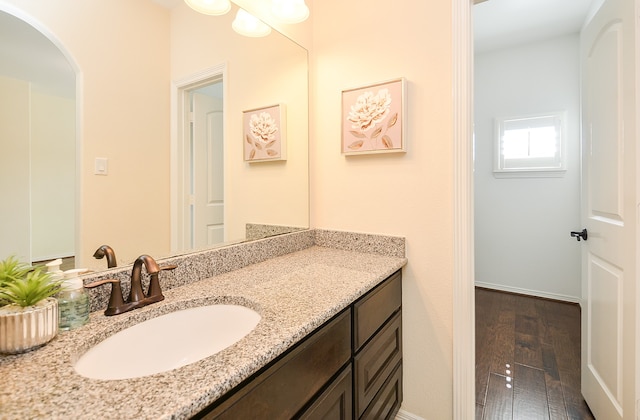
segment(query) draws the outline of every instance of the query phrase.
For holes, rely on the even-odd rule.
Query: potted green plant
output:
[[[58,302],[53,296],[61,290],[61,280],[55,278],[52,273],[47,272],[41,267],[33,267],[21,262],[15,256],[11,256],[0,262],[0,353],[11,354],[29,351],[45,344],[56,336],[58,329]]]

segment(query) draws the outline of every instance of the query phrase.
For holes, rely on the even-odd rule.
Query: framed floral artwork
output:
[[[244,160],[250,162],[256,162],[280,160],[286,160],[286,115],[284,103],[245,111],[243,111],[243,130]]]
[[[405,78],[401,78],[362,87],[342,91],[342,153],[346,155],[373,153],[405,152]]]

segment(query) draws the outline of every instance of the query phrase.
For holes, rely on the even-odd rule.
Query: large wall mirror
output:
[[[150,254],[156,258],[308,227],[309,223],[308,155],[308,52],[276,30],[264,38],[250,38],[235,33],[230,26],[238,6],[224,16],[203,16],[180,2],[141,0],[123,2],[59,0],[44,3],[21,0],[0,0],[0,93],[0,183],[5,199],[0,214],[0,259],[12,254],[31,262],[71,256],[76,266],[97,270],[106,268],[106,261],[93,258],[94,250],[107,243],[115,250],[118,266],[130,264],[139,254]],[[286,136],[286,160],[247,162],[244,155],[243,111],[265,107],[280,104],[286,115],[281,129]]]

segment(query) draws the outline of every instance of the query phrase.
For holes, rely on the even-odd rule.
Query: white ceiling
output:
[[[474,36],[474,48],[477,53],[555,37],[579,31],[587,17],[591,4],[600,1],[596,0],[487,0],[473,6]]]

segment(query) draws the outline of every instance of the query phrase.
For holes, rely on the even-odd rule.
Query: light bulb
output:
[[[245,36],[254,37],[263,37],[271,33],[271,27],[267,25],[249,13],[242,9],[239,9],[233,22],[232,23],[232,28],[238,33]]]
[[[283,23],[293,24],[301,22],[307,19],[309,15],[309,10],[304,0],[272,0],[272,6],[271,11],[276,18]]]
[[[185,0],[185,3],[190,7],[198,12],[209,15],[223,15],[230,11],[231,7],[231,4],[229,0]]]

